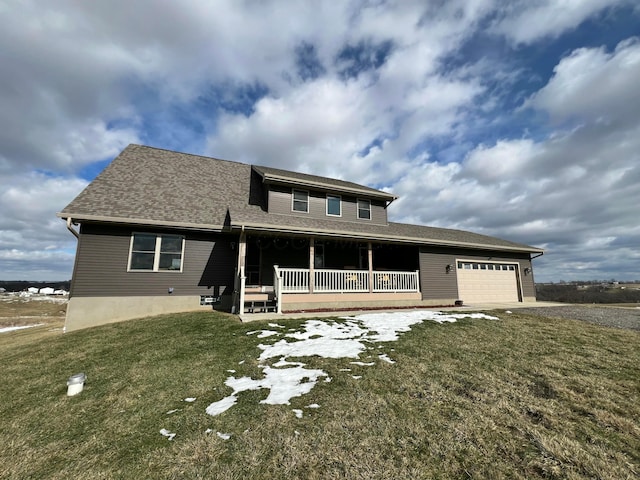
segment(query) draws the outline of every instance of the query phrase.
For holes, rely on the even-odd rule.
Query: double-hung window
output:
[[[370,200],[366,200],[358,199],[357,202],[357,207],[358,211],[357,215],[358,219],[362,219],[371,220],[371,204]]]
[[[292,198],[292,210],[297,212],[301,212],[308,213],[309,209],[309,192],[302,190],[295,190],[294,188]]]
[[[179,235],[165,235],[145,233],[133,233],[130,244],[129,267],[129,271],[174,271],[181,272],[184,247],[184,237]]]
[[[333,195],[327,194],[326,199],[326,214],[329,216],[341,216],[341,197],[337,195]]]

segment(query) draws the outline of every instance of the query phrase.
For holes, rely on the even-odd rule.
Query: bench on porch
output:
[[[243,312],[246,313],[269,312],[277,312],[277,303],[273,289],[262,287],[246,287],[245,291]]]

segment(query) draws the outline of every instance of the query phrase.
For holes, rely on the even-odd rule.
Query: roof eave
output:
[[[212,231],[219,232],[224,230],[224,225],[206,224],[187,222],[173,222],[149,219],[132,218],[82,214],[76,214],[65,212],[57,212],[56,216],[65,220],[71,218],[74,223],[90,222],[109,223],[124,225],[125,224],[159,227],[178,228],[193,230]]]
[[[543,253],[543,250],[535,247],[523,246],[524,247],[494,245],[470,242],[449,241],[419,237],[411,237],[392,235],[382,235],[370,234],[359,232],[339,231],[324,229],[315,229],[311,230],[307,228],[297,227],[279,227],[274,224],[246,223],[235,223],[231,225],[231,229],[239,229],[260,231],[274,233],[305,234],[315,234],[332,237],[345,238],[354,238],[365,240],[394,241],[394,242],[420,244],[422,245],[463,247],[479,249],[490,251],[508,251],[524,253]]]
[[[381,191],[355,188],[351,187],[334,185],[321,182],[315,182],[308,180],[296,179],[268,173],[254,167],[254,169],[262,176],[264,183],[298,186],[313,188],[325,189],[376,198],[392,202],[397,199],[397,196]]]

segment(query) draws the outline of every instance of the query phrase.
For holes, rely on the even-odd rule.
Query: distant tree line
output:
[[[602,304],[617,303],[640,303],[640,290],[633,288],[621,288],[617,286],[605,285],[586,285],[580,286],[572,284],[538,284],[536,287],[537,299],[541,301],[551,301],[571,303],[598,303]]]
[[[4,288],[8,292],[18,292],[23,291],[30,287],[42,288],[47,287],[51,287],[57,290],[64,290],[69,291],[71,280],[61,281],[54,281],[50,282],[40,281],[0,281],[0,288]]]

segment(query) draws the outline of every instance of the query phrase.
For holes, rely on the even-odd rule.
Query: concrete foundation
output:
[[[65,331],[68,332],[85,328],[155,315],[192,311],[211,310],[211,305],[205,306],[200,306],[200,296],[141,296],[119,297],[73,297],[68,301],[65,325]],[[223,310],[226,305],[222,304],[219,309]]]

